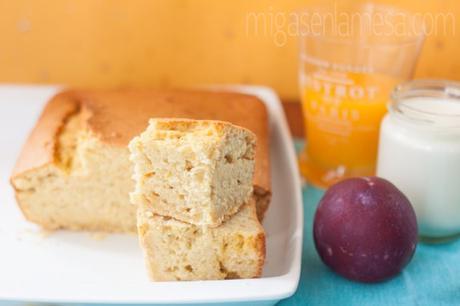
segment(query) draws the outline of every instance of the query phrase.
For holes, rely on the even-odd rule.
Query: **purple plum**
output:
[[[415,251],[418,237],[416,216],[411,204],[405,195],[387,180],[376,177],[350,178],[340,182],[329,188],[322,198],[316,211],[313,230],[314,240],[317,251],[324,263],[337,273],[349,279],[362,282],[378,282],[386,280],[398,274],[410,261]]]

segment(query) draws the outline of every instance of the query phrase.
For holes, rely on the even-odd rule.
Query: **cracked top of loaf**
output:
[[[192,90],[70,90],[62,92],[53,97],[46,106],[30,135],[23,148],[13,172],[13,177],[27,171],[35,169],[48,164],[57,162],[57,137],[69,118],[80,113],[82,120],[82,127],[88,130],[104,142],[110,145],[126,147],[131,139],[142,132],[147,126],[150,118],[183,118],[227,121],[250,130],[257,135],[256,160],[254,178],[254,184],[266,192],[270,191],[269,129],[268,124],[268,115],[264,104],[256,97],[246,94]]]

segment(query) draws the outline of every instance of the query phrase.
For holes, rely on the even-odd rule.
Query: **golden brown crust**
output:
[[[247,136],[252,142],[256,142],[256,137],[254,133],[246,128],[242,128],[231,123],[227,121],[217,120],[199,120],[187,118],[183,118],[175,117],[176,118],[171,118],[149,119],[150,125],[154,121],[157,129],[177,130],[186,129],[192,129],[201,127],[208,128],[211,126],[220,134],[218,135],[224,134],[228,129],[232,128],[236,128],[240,129],[244,131],[248,134]]]
[[[147,127],[149,118],[182,118],[227,121],[250,130],[257,136],[256,164],[255,168],[254,183],[268,192],[270,188],[270,174],[268,116],[265,106],[260,100],[253,96],[241,94],[192,90],[175,90],[167,91],[145,90],[98,90],[80,91],[66,91],[57,95],[48,103],[24,147],[13,172],[13,176],[54,162],[54,154],[57,134],[68,116],[79,110],[85,113],[85,125],[103,141],[113,145],[126,147],[131,139],[142,132]]]
[[[256,210],[258,218],[260,222],[263,222],[265,215],[266,212],[269,206],[271,199],[271,192],[260,187],[256,185],[257,186],[254,186],[253,196],[255,200],[256,204]]]
[[[258,265],[257,263],[258,268],[258,272],[256,276],[254,277],[261,277],[263,270],[265,262],[266,254],[266,238],[265,231],[261,223],[258,223],[259,228],[259,232],[256,237],[255,240],[255,247],[257,251]],[[262,221],[259,218],[259,214],[257,210],[256,205],[253,205],[253,211],[252,209],[253,218],[254,218],[260,222]]]
[[[257,251],[259,256],[258,257],[259,260],[258,265],[258,272],[256,277],[261,277],[263,272],[264,265],[266,256],[266,240],[265,233],[261,233],[257,235],[256,242],[258,247]]]
[[[54,162],[56,145],[57,143],[56,138],[60,130],[65,123],[66,119],[79,110],[79,105],[77,101],[73,99],[66,91],[57,95],[46,105],[41,115],[23,147],[13,171],[12,176],[13,177],[24,172],[32,170]]]

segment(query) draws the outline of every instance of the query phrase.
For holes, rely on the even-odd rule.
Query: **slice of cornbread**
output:
[[[131,154],[130,158],[134,166],[135,191],[131,195],[131,199],[134,204],[151,203],[153,213],[197,225],[203,225],[215,227],[221,224],[223,220],[237,212],[241,205],[248,202],[253,190],[252,182],[253,178],[256,136],[248,130],[221,121],[177,119],[151,119],[148,127],[140,136],[136,137],[130,142],[129,147]]]
[[[241,94],[188,90],[157,91],[153,90],[78,90],[62,92],[52,98],[43,111],[22,150],[12,174],[11,180],[19,206],[27,219],[49,229],[91,230],[113,232],[136,232],[136,207],[130,203],[129,194],[134,188],[128,145],[130,140],[146,128],[149,118],[181,118],[223,120],[247,128],[256,134],[258,139],[254,180],[254,194],[257,200],[258,213],[262,217],[270,200],[270,188],[268,118],[264,104],[253,96]]]
[[[112,232],[136,232],[136,208],[129,203],[129,192],[133,191],[134,185],[130,176],[132,168],[130,162],[127,148],[109,145],[98,137],[85,125],[88,114],[71,101],[56,99],[47,105],[39,121],[22,152],[11,181],[16,193],[16,198],[25,217],[49,230],[60,229],[101,231]]]
[[[155,215],[152,211],[150,205],[142,204],[138,209],[138,232],[141,246],[143,250],[148,272],[152,280],[157,281],[192,280],[210,280],[261,277],[265,256],[265,236],[264,231],[257,218],[254,200],[252,200],[241,208],[239,212],[216,228],[203,227],[181,222],[171,218]]]

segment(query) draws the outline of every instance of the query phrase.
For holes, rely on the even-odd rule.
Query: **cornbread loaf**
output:
[[[136,231],[136,207],[130,204],[128,193],[134,189],[134,183],[131,178],[132,168],[129,159],[128,143],[134,137],[142,132],[147,126],[149,118],[184,118],[228,121],[236,125],[243,126],[256,134],[258,141],[254,179],[254,194],[257,201],[258,211],[261,218],[267,207],[270,199],[270,185],[267,111],[263,103],[253,96],[234,93],[228,93],[186,90],[163,91],[147,90],[80,90],[63,92],[57,95],[48,103],[25,144],[19,157],[11,178],[19,205],[27,219],[38,224],[47,229],[66,229],[117,232]]]
[[[130,142],[129,147],[134,168],[135,191],[131,195],[131,201],[137,205],[142,202],[151,203],[153,213],[164,216],[168,216],[184,222],[214,227],[220,225],[224,219],[236,213],[241,205],[248,202],[253,190],[254,157],[255,153],[256,139],[255,135],[250,131],[222,121],[179,119],[151,119],[148,128],[140,136],[136,137]]]
[[[138,213],[138,232],[141,245],[144,251],[144,255],[148,272],[152,280],[157,281],[192,280],[210,280],[261,277],[265,256],[265,236],[263,228],[260,224],[256,214],[255,204],[252,200],[241,208],[239,212],[219,226],[214,228],[198,226],[176,220],[172,218],[156,215],[151,210],[152,206],[144,203],[139,206]]]

